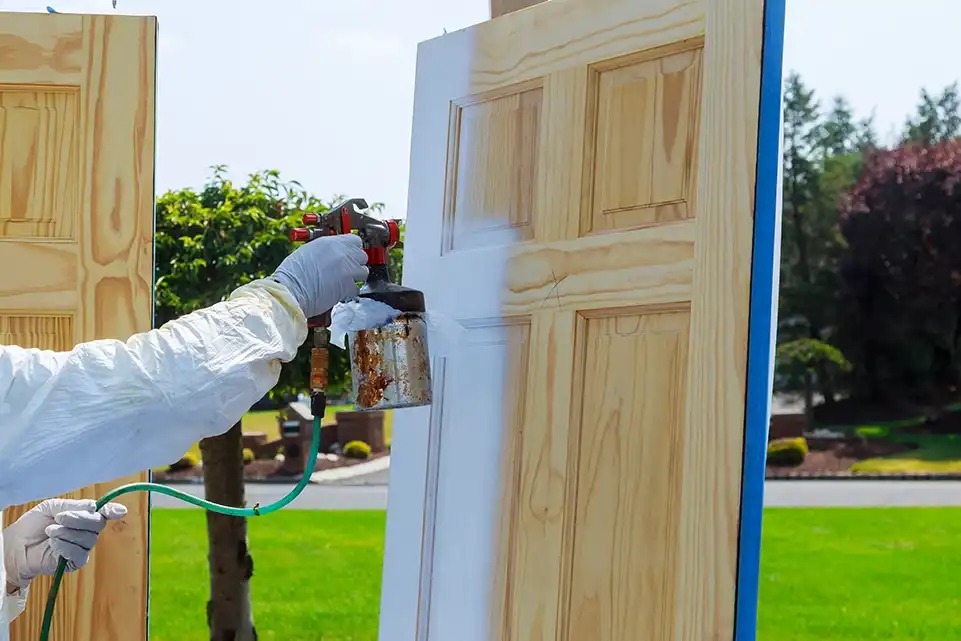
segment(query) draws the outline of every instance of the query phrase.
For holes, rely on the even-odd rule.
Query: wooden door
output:
[[[459,348],[434,361],[435,400],[431,409],[399,411],[395,419],[380,639],[384,641],[720,641],[737,639],[753,639],[766,426],[771,380],[772,314],[775,299],[783,0],[551,0],[421,44],[418,51],[404,276],[406,285],[424,289],[429,310],[456,318],[468,329]]]
[[[69,351],[78,342],[103,338],[123,339],[152,327],[155,91],[157,24],[153,17],[2,13],[0,19],[0,178],[0,343]],[[146,638],[148,583],[148,499],[144,493],[121,498],[131,511],[121,525],[108,527],[85,569],[66,578],[60,593],[51,638],[60,641],[130,641]],[[50,581],[36,580],[32,586],[28,609],[10,628],[14,641],[36,641]],[[76,492],[75,497],[98,498],[117,484],[148,479],[145,473]],[[31,505],[4,509],[3,522],[6,527]]]

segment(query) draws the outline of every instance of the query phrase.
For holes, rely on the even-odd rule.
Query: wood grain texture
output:
[[[494,18],[539,4],[548,0],[490,0],[489,4],[491,17]]]
[[[582,234],[634,228],[689,218],[693,215],[692,195],[694,184],[702,49],[697,41],[685,41],[683,50],[667,47],[592,66],[591,81],[596,119],[591,129],[593,146],[589,171],[586,215],[581,225]]]
[[[505,470],[515,481],[513,495],[499,506],[499,519],[514,521],[509,538],[497,544],[511,547],[509,553],[500,559],[507,562],[507,583],[511,590],[505,594],[495,593],[494,598],[505,598],[503,634],[495,639],[552,640],[556,638],[556,625],[561,605],[561,587],[566,550],[569,546],[570,498],[574,490],[569,473],[569,456],[572,421],[569,404],[574,374],[574,362],[569,356],[574,343],[579,319],[575,312],[537,312],[533,317],[530,356],[522,438],[513,443],[519,449],[504,458],[514,462],[517,468]]]
[[[500,90],[513,84],[542,79],[553,73],[612,60],[623,56],[664,46],[675,46],[688,39],[703,38],[706,4],[705,0],[646,0],[642,3],[632,0],[601,0],[593,3],[582,0],[551,0],[536,7],[441,36],[420,45],[421,56],[431,56],[443,50],[449,57],[453,50],[469,50],[470,68],[453,83],[453,79],[442,79],[455,88],[456,97]]]
[[[80,191],[78,161],[79,88],[52,90],[44,87],[15,86],[0,87],[0,213],[0,237],[72,238],[78,209]]]
[[[764,5],[763,0],[717,0],[707,5],[697,190],[698,211],[691,321],[689,378],[684,430],[683,479],[680,564],[678,574],[677,639],[733,638],[743,449],[753,230]]]
[[[157,24],[153,17],[25,14],[7,13],[0,28],[0,148],[0,336],[4,342],[66,351],[78,342],[102,338],[123,339],[152,327],[154,157],[156,40]],[[146,495],[136,494],[120,499],[130,509],[127,518],[107,529],[85,570],[65,579],[58,601],[51,638],[60,641],[126,641],[145,638],[148,589],[148,507]],[[32,641],[37,638],[49,581],[35,580],[27,610],[10,628],[12,641]],[[122,483],[148,479],[147,473],[78,490],[72,497],[96,498]],[[4,508],[6,526],[32,505]]]
[[[576,454],[576,491],[572,513],[568,616],[562,639],[673,639],[676,602],[675,577],[679,548],[680,494],[682,478],[681,455],[688,358],[689,310],[648,313],[643,310],[620,309],[611,317],[607,311],[587,316],[579,342],[575,394],[580,394]]]
[[[0,314],[0,345],[17,345],[23,347],[63,352],[70,350],[74,344],[73,317],[69,314],[60,315],[14,314]]]
[[[605,235],[547,243],[529,243],[516,248],[512,256],[502,303],[505,313],[526,313],[532,310],[581,310],[642,304],[655,305],[690,300],[693,262],[695,226],[690,222],[624,232],[616,235]],[[598,282],[604,282],[603,290],[597,287]]]
[[[5,13],[3,23],[0,27],[0,73],[5,84],[40,85],[55,85],[79,87],[83,82],[85,69],[88,61],[85,46],[85,17],[77,14],[60,14],[53,20],[42,14],[19,14]]]
[[[454,635],[465,641],[731,641],[733,637],[747,342],[763,0],[554,0],[420,44],[418,55],[405,278],[425,292],[430,307],[468,323],[483,319],[495,324],[530,318],[527,364],[505,376],[480,366],[458,385],[445,377],[441,415],[434,414],[429,429],[449,433],[495,434],[499,439],[498,483],[463,468],[446,447],[428,476],[426,494],[445,493],[445,510],[427,519],[434,537],[415,552],[431,557],[431,575],[421,578],[419,603],[430,610],[430,628],[418,630],[417,641],[442,641]],[[494,405],[514,396],[522,386],[523,417],[492,426],[489,412],[470,409],[479,397]],[[460,536],[480,559],[468,564],[448,542]],[[537,118],[524,116],[525,97],[537,90]],[[477,523],[475,514],[494,509],[497,528]],[[470,202],[470,224],[458,228],[454,214]],[[402,579],[388,576],[384,586],[387,606]],[[485,106],[465,128],[467,106]],[[409,490],[392,476],[392,496]],[[411,638],[405,629],[383,641]],[[479,530],[492,539],[475,546]]]

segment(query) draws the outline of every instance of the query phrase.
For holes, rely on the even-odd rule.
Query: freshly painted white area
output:
[[[469,94],[468,79],[474,47],[472,31],[463,31],[421,44],[418,52],[404,272],[406,281],[425,291],[427,309],[461,321],[468,328],[461,345],[433,364],[434,406],[395,411],[379,641],[447,640],[484,641],[488,638],[490,574],[493,563],[502,438],[506,333],[499,320],[506,265],[515,236],[510,232],[484,238],[497,244],[442,254],[449,100]],[[470,139],[461,139],[470,148]]]
[[[435,640],[488,641],[488,631],[494,546],[500,523],[497,501],[500,487],[503,411],[502,402],[507,352],[502,326],[471,329],[469,346],[445,363],[444,386],[440,419],[435,425],[440,430],[433,505],[427,514],[433,515],[433,529],[428,536],[426,550],[433,550],[430,566],[429,592],[423,590],[421,607],[428,606],[426,619],[430,636],[422,630],[418,638]]]

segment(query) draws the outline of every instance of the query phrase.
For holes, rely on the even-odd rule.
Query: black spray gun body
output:
[[[396,220],[383,220],[364,213],[370,208],[365,199],[350,199],[323,213],[308,213],[303,216],[304,227],[291,230],[290,237],[294,242],[309,242],[321,237],[358,232],[368,259],[369,276],[358,297],[374,300],[389,306],[400,313],[383,327],[348,332],[353,393],[356,410],[388,409],[430,404],[430,376],[424,319],[425,301],[423,292],[392,283],[389,265],[389,250],[399,244],[399,226]],[[331,312],[307,320],[313,339],[310,383],[311,411],[314,416],[323,416],[327,397]]]

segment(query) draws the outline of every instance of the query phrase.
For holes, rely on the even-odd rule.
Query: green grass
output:
[[[284,511],[248,521],[251,553],[255,561],[251,592],[259,641],[376,641],[377,633],[385,521],[384,511]],[[152,510],[150,624],[152,641],[204,641],[208,640],[204,609],[208,595],[207,547],[204,514],[198,510]]]
[[[961,549],[956,540],[961,528],[961,508],[798,509],[765,509],[760,592],[758,641],[946,641],[961,638]],[[253,604],[260,640],[347,641],[375,641],[377,634],[385,512],[285,511],[249,522],[251,549],[254,557]],[[199,511],[153,510],[151,605],[151,641],[206,641],[204,607],[207,597],[206,541],[203,515]]]
[[[764,514],[758,641],[942,641],[961,638],[961,549],[956,540],[961,527],[961,508],[917,508],[807,509],[766,509]]]

